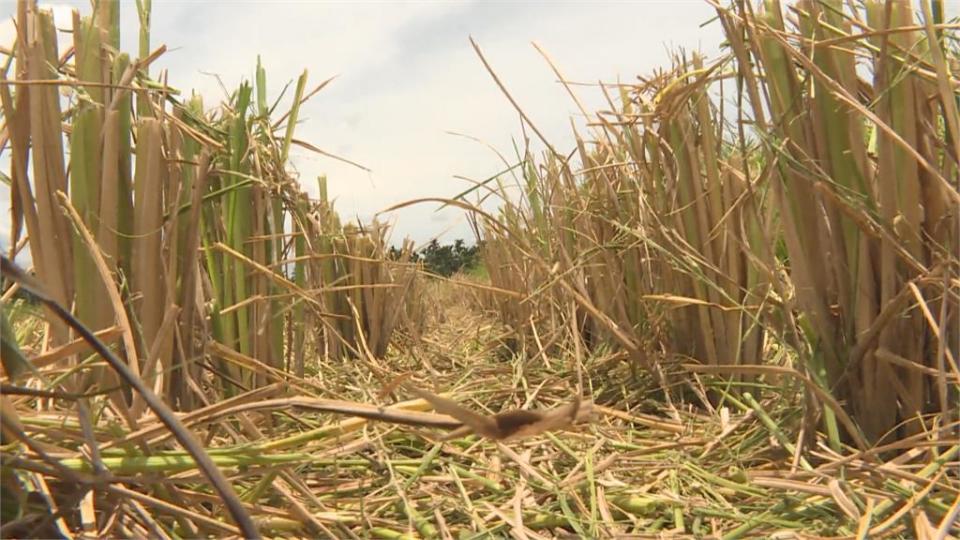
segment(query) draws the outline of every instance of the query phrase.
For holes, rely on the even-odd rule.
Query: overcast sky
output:
[[[721,38],[719,23],[709,22],[714,11],[702,0],[611,2],[298,2],[153,0],[152,45],[166,44],[169,50],[150,70],[168,69],[170,85],[185,91],[196,89],[210,106],[224,96],[213,74],[218,74],[230,90],[243,78],[252,79],[258,53],[266,69],[272,97],[307,68],[310,88],[333,75],[338,78],[303,107],[297,137],[370,168],[372,174],[298,148],[291,155],[305,189],[316,195],[316,176],[326,173],[330,192],[343,219],[365,219],[398,202],[423,197],[451,197],[470,186],[455,175],[478,179],[489,177],[505,167],[486,145],[447,133],[456,132],[475,137],[511,158],[522,135],[517,114],[499,90],[470,46],[468,38],[473,35],[499,77],[535,124],[560,151],[574,148],[570,122],[582,123],[575,106],[530,42],[540,43],[570,80],[589,83],[635,80],[636,76],[669,64],[670,52],[680,47],[716,55]],[[434,204],[393,213],[394,242],[407,235],[421,242],[443,233],[443,241],[470,237],[460,211],[435,212]],[[138,28],[134,1],[122,1],[122,47],[135,54]],[[11,41],[14,1],[0,0],[0,41]],[[40,3],[56,7],[58,27],[70,28],[69,8],[76,7],[89,14],[89,2]],[[579,97],[592,109],[606,107],[601,93],[593,87],[578,87]],[[8,194],[3,194],[3,207],[8,206]]]

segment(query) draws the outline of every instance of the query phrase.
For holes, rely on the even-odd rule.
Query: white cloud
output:
[[[708,4],[699,0],[673,1],[561,3],[518,2],[514,3],[454,2],[370,3],[179,1],[156,0],[153,5],[152,30],[153,48],[164,42],[170,49],[150,70],[169,69],[169,82],[182,90],[197,89],[209,106],[222,97],[217,81],[201,72],[217,72],[231,90],[242,77],[252,78],[258,53],[266,69],[271,94],[276,97],[283,85],[308,68],[312,86],[333,75],[341,76],[303,108],[297,137],[373,168],[373,175],[298,148],[291,154],[307,190],[316,193],[316,175],[327,173],[330,193],[345,219],[358,215],[365,219],[385,207],[411,198],[452,196],[469,186],[452,175],[482,179],[504,168],[499,159],[483,145],[444,133],[450,129],[485,140],[512,160],[514,139],[520,136],[518,117],[469,46],[468,35],[476,38],[495,71],[539,129],[562,150],[573,148],[568,118],[578,112],[547,64],[529,44],[538,40],[572,81],[631,80],[669,62],[667,45],[715,48],[720,41],[718,25],[699,28],[713,13]],[[396,239],[407,234],[425,241],[456,219],[457,211],[434,212],[435,205],[398,212]],[[134,2],[124,1],[121,14],[123,48],[135,54],[138,28]],[[599,90],[580,87],[577,91],[590,110],[606,106]],[[468,230],[461,224],[448,238],[467,236]],[[77,1],[87,13],[89,4]]]
[[[16,38],[16,27],[13,18],[5,15],[0,21],[0,46],[10,51]]]
[[[560,9],[532,21],[507,18],[494,25],[464,25],[461,35],[452,37],[443,47],[420,58],[419,63],[396,71],[381,92],[350,101],[348,93],[319,97],[309,110],[333,121],[306,122],[300,134],[335,152],[341,148],[374,170],[372,181],[366,173],[313,160],[297,163],[306,176],[322,168],[330,173],[331,193],[338,195],[341,209],[350,208],[365,216],[398,201],[429,196],[452,196],[469,186],[452,178],[455,173],[480,180],[504,168],[493,153],[480,144],[446,134],[446,129],[473,135],[493,145],[510,159],[514,158],[513,138],[520,136],[518,115],[491,79],[466,39],[473,31],[488,60],[516,100],[551,143],[566,152],[574,146],[569,119],[578,111],[541,56],[529,44],[535,38],[553,57],[567,77],[578,82],[615,81],[619,74],[625,81],[669,61],[664,42],[671,39],[692,49],[703,34],[707,43],[719,43],[717,28],[703,31],[696,24],[709,18],[709,10],[698,10],[698,16],[659,15],[671,7],[667,4],[633,6],[636,17],[617,16],[624,6],[603,4]],[[399,230],[422,240],[437,231],[431,207],[403,212],[398,223]],[[591,110],[606,106],[599,89],[580,87],[577,92]],[[663,23],[651,29],[638,17],[644,6],[658,15],[648,18]],[[466,235],[466,228],[461,226],[456,233]]]

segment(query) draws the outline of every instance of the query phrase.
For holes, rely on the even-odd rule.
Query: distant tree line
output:
[[[416,262],[423,262],[425,269],[429,272],[448,277],[459,271],[470,271],[479,264],[479,245],[467,246],[463,239],[457,239],[453,244],[441,244],[434,238],[424,247],[414,252],[411,261]],[[389,252],[390,259],[400,259],[400,250],[392,245]]]

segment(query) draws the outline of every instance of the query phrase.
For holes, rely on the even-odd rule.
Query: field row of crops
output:
[[[294,147],[336,158],[296,137],[301,104],[321,97],[328,80],[311,85],[307,71],[280,96],[267,96],[266,70],[256,58],[256,75],[214,108],[150,68],[166,50],[149,31],[151,3],[139,0],[139,51],[120,52],[119,0],[101,0],[73,20],[72,45],[59,51],[52,15],[29,0],[17,1],[17,41],[0,66],[0,150],[11,166],[1,174],[12,200],[10,248],[3,261],[0,537],[512,537],[938,538],[956,537],[960,502],[960,46],[956,21],[944,21],[942,2],[809,0],[715,5],[726,40],[720,58],[678,52],[669,66],[629,84],[599,86],[610,107],[588,112],[558,66],[543,56],[588,122],[572,153],[546,141],[474,41],[479,69],[487,69],[534,140],[498,175],[453,198],[396,203],[458,206],[475,223],[478,245],[450,248],[479,261],[479,270],[447,278],[425,270],[413,241],[392,247],[383,223],[343,224],[327,193],[327,178],[300,179],[288,161]],[[473,429],[473,435],[441,441],[435,427]],[[513,421],[535,435],[499,441]],[[553,406],[558,413],[499,412]],[[320,195],[310,199],[303,183],[317,181]]]

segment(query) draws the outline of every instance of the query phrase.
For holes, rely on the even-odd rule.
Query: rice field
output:
[[[960,53],[957,21],[945,20],[942,2],[812,0],[711,3],[726,38],[718,57],[680,52],[634,82],[598,86],[610,107],[588,112],[546,51],[543,58],[589,122],[573,149],[524,147],[504,172],[452,197],[397,201],[393,208],[453,206],[467,213],[477,235],[478,269],[444,278],[426,269],[413,241],[390,245],[388,224],[342,221],[323,177],[311,198],[290,167],[290,148],[323,151],[297,137],[299,109],[331,83],[301,76],[289,86],[293,105],[282,111],[267,90],[267,69],[255,58],[255,76],[212,105],[150,69],[167,50],[149,28],[151,2],[101,1],[73,20],[72,44],[60,51],[51,13],[26,0],[17,0],[15,46],[0,52],[0,151],[10,164],[0,175],[12,201],[9,249],[3,256],[0,406],[0,537],[9,538],[831,538],[960,538]],[[543,138],[478,42],[471,40],[478,62],[535,139]],[[138,51],[120,51],[119,9],[139,10]]]

